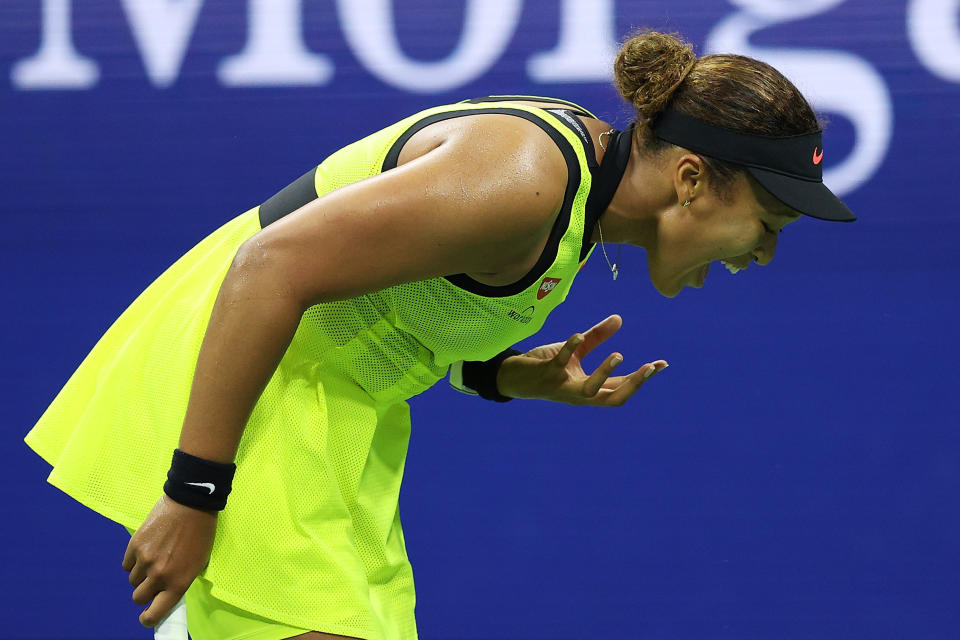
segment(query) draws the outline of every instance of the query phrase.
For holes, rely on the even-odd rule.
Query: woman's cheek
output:
[[[750,253],[759,245],[762,240],[762,233],[758,236],[754,231],[739,233],[736,237],[731,239],[730,246],[730,252],[725,254],[723,258],[738,257]]]

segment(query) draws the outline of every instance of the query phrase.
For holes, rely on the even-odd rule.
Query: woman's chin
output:
[[[685,285],[681,282],[662,283],[652,280],[652,283],[657,291],[664,297],[669,298],[675,298],[682,290]]]
[[[661,295],[667,298],[674,298],[686,287],[698,288],[703,288],[709,268],[709,263],[699,266],[683,274],[676,278],[665,281],[660,278],[651,278],[653,285]]]

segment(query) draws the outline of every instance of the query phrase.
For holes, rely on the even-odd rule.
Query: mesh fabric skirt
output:
[[[254,408],[241,441],[236,461],[238,469],[227,508],[220,515],[210,563],[202,575],[216,598],[255,614],[293,626],[372,640],[405,640],[416,638],[414,585],[400,521],[398,499],[410,430],[408,403],[378,404],[356,383],[322,368],[301,343],[302,325]],[[53,466],[49,481],[83,504],[128,528],[137,528],[160,496],[171,456],[179,438],[199,349],[220,286],[241,243],[260,230],[256,208],[231,220],[202,241],[167,270],[135,300],[93,348],[27,436],[26,443]]]

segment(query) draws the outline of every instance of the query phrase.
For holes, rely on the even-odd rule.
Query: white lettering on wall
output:
[[[167,87],[173,84],[178,76],[190,38],[194,30],[199,12],[204,0],[123,0],[122,4],[150,80],[156,87]]]
[[[413,92],[439,92],[451,90],[475,80],[492,66],[506,49],[519,23],[523,0],[467,0],[465,22],[459,42],[451,54],[442,60],[431,62],[416,61],[405,55],[398,42],[393,17],[393,0],[338,0],[337,5],[344,34],[352,51],[370,72],[390,85]]]
[[[71,9],[70,0],[43,0],[42,10],[40,47],[37,53],[14,64],[11,74],[12,85],[20,90],[43,89],[86,89],[96,84],[99,77],[99,69],[95,62],[78,54],[73,45],[71,34]]]
[[[748,41],[751,35],[771,25],[822,13],[840,4],[844,0],[811,0],[801,3],[790,0],[730,0],[743,9],[719,22],[707,38],[706,48],[709,52],[742,54],[762,60],[777,68],[797,86],[818,110],[840,114],[853,124],[855,131],[854,149],[843,161],[824,172],[824,182],[838,195],[849,193],[865,183],[881,165],[888,149],[893,130],[893,109],[890,94],[881,74],[862,58],[843,52],[813,49],[788,49],[754,46]],[[828,136],[826,152],[830,153]]]
[[[333,66],[326,56],[310,52],[304,44],[301,0],[249,0],[248,10],[249,34],[245,47],[241,53],[227,58],[218,67],[218,78],[224,86],[320,85],[329,83],[333,75]]]
[[[750,36],[766,27],[826,12],[843,0],[729,0],[739,9],[718,24],[708,39],[707,50],[734,51],[768,60],[805,88],[821,110],[838,112],[852,121],[857,133],[856,147],[843,163],[827,170],[828,181],[837,190],[853,189],[874,171],[884,155],[892,132],[893,115],[889,92],[877,70],[860,57],[834,50],[796,49],[752,46]],[[425,62],[405,56],[398,41],[392,0],[336,0],[342,29],[355,56],[376,76],[394,87],[415,92],[449,91],[480,77],[503,55],[518,27],[524,0],[467,0],[465,22],[456,47],[445,59]],[[248,0],[248,35],[243,51],[223,59],[216,73],[223,86],[315,86],[330,83],[335,70],[330,58],[307,49],[303,34],[302,0]],[[529,78],[535,82],[608,82],[616,47],[616,0],[560,0],[557,47],[533,55],[526,63]],[[167,87],[177,81],[204,0],[120,0],[149,79],[156,87]],[[15,89],[89,89],[97,84],[101,74],[95,61],[77,52],[72,39],[71,0],[41,0],[40,44],[35,54],[13,62],[10,82]],[[906,29],[918,59],[935,77],[960,83],[960,0],[907,0]]]
[[[530,78],[537,82],[606,82],[611,79],[613,63],[617,52],[615,11],[614,0],[563,0],[561,10],[560,32],[557,47],[553,50],[536,54],[528,61],[527,68]]]
[[[911,0],[907,7],[907,31],[916,55],[933,74],[947,81],[960,82],[960,0]]]

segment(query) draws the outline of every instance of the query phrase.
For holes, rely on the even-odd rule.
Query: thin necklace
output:
[[[620,258],[620,247],[623,245],[618,245],[617,260],[612,264],[611,264],[604,245],[603,239],[602,228],[598,217],[597,223],[597,227],[600,234],[600,242],[603,254],[611,270],[613,280],[615,281],[619,274],[618,265]]]
[[[600,236],[600,242],[602,251],[611,271],[613,280],[615,281],[619,274],[618,265],[620,261],[620,250],[622,245],[618,244],[617,259],[612,265],[607,254],[603,240],[602,228],[598,217],[597,222],[597,226]],[[598,141],[602,150],[606,153],[606,148],[603,143],[603,136],[606,135],[611,136],[616,130],[612,129],[598,135]]]

